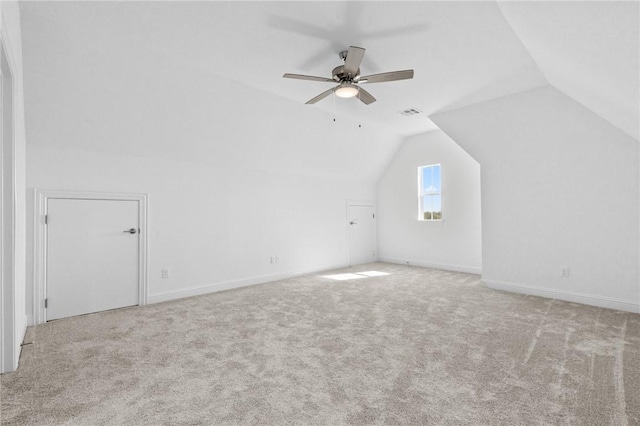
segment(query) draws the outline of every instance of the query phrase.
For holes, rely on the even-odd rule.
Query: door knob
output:
[[[137,230],[135,228],[131,228],[128,230],[123,231],[123,232],[132,234],[136,234]]]

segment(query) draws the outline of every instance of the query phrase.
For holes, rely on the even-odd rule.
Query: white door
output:
[[[375,207],[372,205],[358,205],[350,204],[348,208],[349,244],[350,265],[357,265],[376,261],[376,238]]]
[[[46,315],[46,321],[50,320],[139,304],[138,242],[139,238],[138,209],[138,201],[125,200],[63,199],[49,199],[47,203]]]

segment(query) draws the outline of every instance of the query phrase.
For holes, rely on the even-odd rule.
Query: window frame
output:
[[[442,195],[442,163],[435,163],[417,167],[418,193],[418,221],[423,222],[443,222]],[[423,171],[428,168],[434,168],[439,166],[440,182],[440,189],[437,191],[426,191],[423,187]],[[430,219],[425,219],[424,200],[423,202],[425,196],[439,196],[440,200],[440,217],[436,219],[433,217],[435,212],[432,210],[430,211],[432,218]]]

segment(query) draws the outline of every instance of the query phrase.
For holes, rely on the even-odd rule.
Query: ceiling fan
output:
[[[322,93],[306,102],[306,104],[314,104],[333,93],[338,97],[347,98],[356,96],[364,103],[368,105],[376,101],[374,96],[358,85],[364,83],[372,83],[385,82],[408,79],[412,79],[414,75],[414,70],[405,70],[389,72],[365,76],[361,76],[359,68],[364,56],[365,49],[358,47],[352,46],[346,51],[339,52],[340,58],[344,61],[344,65],[341,65],[333,69],[331,78],[285,73],[282,77],[287,78],[305,80],[338,83],[338,85]]]

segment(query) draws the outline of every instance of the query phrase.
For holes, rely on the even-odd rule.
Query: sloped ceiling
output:
[[[480,2],[198,2],[21,2],[28,142],[76,140],[103,149],[149,154],[148,146],[136,145],[140,140],[156,138],[158,153],[206,161],[224,158],[240,145],[244,151],[262,153],[245,128],[268,126],[272,134],[291,132],[290,142],[269,140],[274,149],[281,142],[291,154],[287,157],[263,156],[262,162],[273,161],[283,166],[292,158],[315,163],[318,169],[339,161],[346,176],[353,164],[375,164],[364,174],[371,180],[391,157],[401,137],[438,129],[428,116],[435,113],[552,84],[625,131],[638,138],[638,42],[637,3],[618,4],[516,2],[505,4]],[[282,79],[283,72],[328,76],[333,68],[341,63],[337,53],[352,44],[368,49],[361,67],[364,75],[413,67],[415,79],[366,86],[379,101],[366,107],[355,99],[328,98],[311,107],[303,103],[328,88],[324,83]],[[110,140],[89,133],[98,126],[108,134],[123,121],[135,122],[140,111],[155,119],[141,122],[134,136]],[[291,142],[304,137],[325,156],[311,161],[312,155],[304,152],[305,144]],[[399,116],[398,111],[415,107],[424,113],[413,117]],[[33,122],[37,121],[39,137],[34,139]],[[347,150],[343,141],[360,141]],[[336,127],[331,118],[345,119]],[[182,137],[186,127],[193,138]],[[303,163],[295,167],[309,171],[309,167]],[[353,130],[361,122],[365,131]],[[116,108],[120,99],[127,100]]]
[[[115,62],[134,59],[136,68],[153,70],[173,63],[184,69],[199,70],[209,76],[211,86],[228,79],[302,104],[331,86],[323,83],[290,80],[281,78],[284,72],[329,76],[333,68],[341,64],[338,53],[353,44],[368,49],[361,67],[364,74],[412,68],[416,71],[414,80],[368,85],[368,89],[379,101],[366,107],[354,99],[334,101],[331,97],[306,108],[379,124],[399,135],[408,135],[436,129],[435,125],[427,118],[429,114],[469,98],[473,101],[488,99],[547,84],[532,58],[512,30],[496,3],[488,2],[98,2],[25,2],[21,4],[26,39],[25,54],[30,62],[42,64],[40,78],[50,78],[62,62],[72,63],[85,69],[102,63],[95,57],[102,54]],[[399,116],[398,111],[417,107],[425,115],[410,118]],[[252,99],[238,99],[236,109]],[[87,84],[79,78],[73,84]]]
[[[552,85],[593,111],[636,139],[640,141],[640,103],[639,99],[640,63],[640,3],[636,1],[626,2],[499,2],[501,10],[545,76]]]

